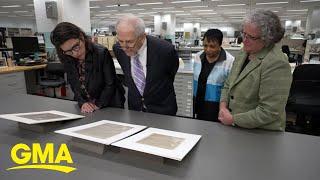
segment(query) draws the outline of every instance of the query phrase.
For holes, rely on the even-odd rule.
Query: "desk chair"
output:
[[[295,55],[291,53],[290,52],[289,46],[287,45],[283,45],[282,48],[282,52],[286,54],[288,58],[289,63],[295,63],[296,61],[296,59],[294,57]]]
[[[296,125],[304,126],[316,124],[320,122],[314,122],[315,117],[320,115],[320,74],[319,76],[320,68],[320,64],[304,64],[296,67],[293,73],[293,79],[291,87],[287,105],[285,110],[293,112],[297,114],[296,121]]]
[[[53,88],[54,92],[54,96],[52,97],[56,98],[56,92],[55,90],[56,88],[64,86],[66,83],[64,77],[64,68],[63,64],[59,63],[52,63],[52,62],[47,64],[47,67],[46,67],[44,76],[40,77],[39,84],[43,89],[46,88]]]

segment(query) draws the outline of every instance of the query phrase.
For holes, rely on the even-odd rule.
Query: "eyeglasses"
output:
[[[261,39],[261,37],[255,37],[248,34],[244,32],[241,32],[241,36],[244,38],[254,41]]]
[[[62,53],[65,55],[67,55],[72,56],[74,53],[75,51],[76,53],[79,52],[80,48],[80,46],[81,40],[79,39],[77,43],[75,45],[74,44],[70,50],[64,51],[62,49]]]
[[[140,36],[138,37],[134,40],[130,40],[126,41],[119,40],[118,36],[117,39],[117,40],[119,44],[120,48],[126,48],[130,49],[128,48],[133,48],[135,47],[137,43],[140,38]]]

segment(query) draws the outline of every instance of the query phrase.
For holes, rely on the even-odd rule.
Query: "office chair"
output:
[[[64,86],[66,83],[64,77],[64,68],[63,64],[59,63],[55,63],[51,62],[52,63],[48,63],[45,69],[45,75],[41,77],[40,76],[39,84],[43,89],[46,88],[53,88],[54,92],[54,96],[52,97],[56,98],[56,92],[55,90],[56,88]]]
[[[291,55],[290,50],[288,45],[283,45],[282,48],[282,52],[286,54],[288,58],[289,63],[293,63],[297,61],[294,59],[294,54],[292,54]]]
[[[286,110],[296,113],[296,125],[302,126],[311,125],[319,123],[320,122],[314,122],[315,116],[320,116],[320,74],[319,76],[320,68],[320,64],[304,64],[296,67],[293,73],[293,80],[291,85],[290,94],[288,100],[287,107],[286,105]]]

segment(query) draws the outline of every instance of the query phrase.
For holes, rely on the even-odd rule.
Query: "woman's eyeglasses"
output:
[[[79,39],[77,43],[75,45],[74,44],[70,50],[64,51],[62,49],[62,53],[65,55],[67,55],[72,56],[74,53],[75,51],[76,53],[79,52],[80,48],[80,46],[81,40]]]
[[[241,35],[244,40],[244,38],[254,41],[261,39],[261,37],[255,37],[248,34],[244,32],[241,32]]]

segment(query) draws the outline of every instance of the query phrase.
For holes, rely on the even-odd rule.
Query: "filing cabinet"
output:
[[[0,74],[0,84],[1,86],[0,90],[0,94],[1,96],[5,95],[22,94],[26,94],[26,85],[24,76],[24,72],[23,71],[21,72],[17,72],[5,74]]]

